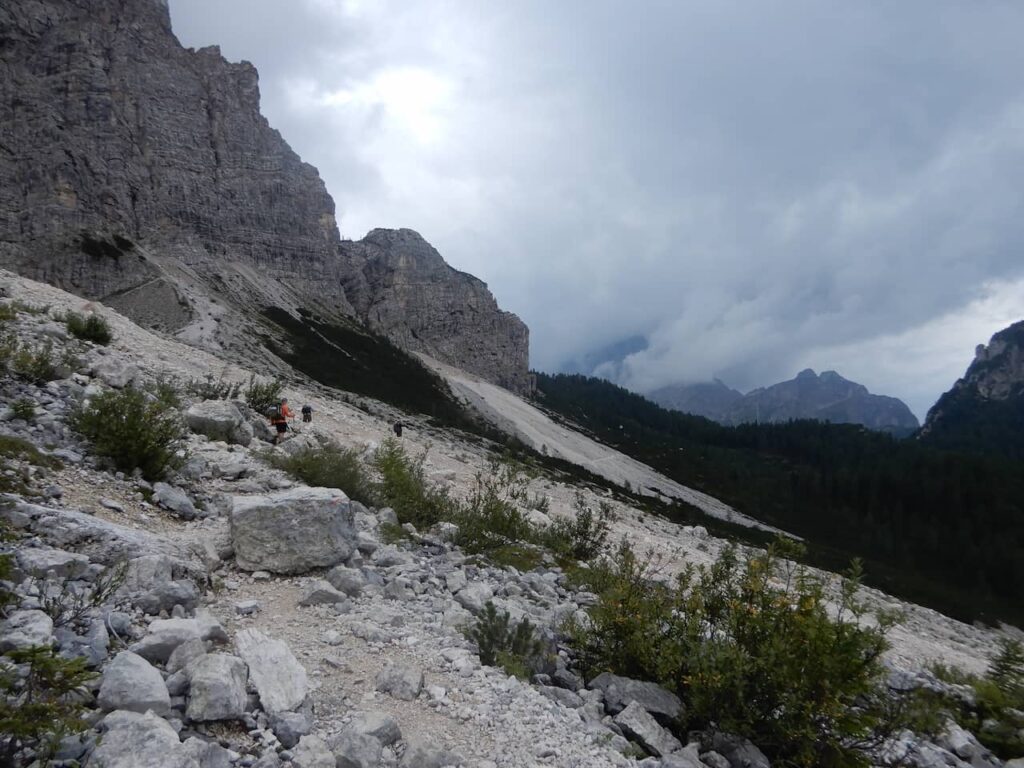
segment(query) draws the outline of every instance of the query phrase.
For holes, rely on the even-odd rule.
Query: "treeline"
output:
[[[999,457],[951,453],[911,440],[901,440],[854,425],[835,425],[811,421],[724,427],[706,419],[661,408],[642,397],[603,380],[576,375],[538,375],[539,403],[589,429],[596,437],[685,484],[720,498],[744,513],[808,539],[811,561],[835,570],[854,556],[865,559],[868,583],[964,619],[1024,621],[1024,466],[1018,461]]]

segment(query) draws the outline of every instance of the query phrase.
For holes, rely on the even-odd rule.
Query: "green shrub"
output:
[[[272,464],[311,486],[331,487],[341,489],[352,499],[367,505],[374,505],[374,500],[372,483],[357,451],[353,449],[344,449],[331,444],[316,448],[305,448],[295,454],[287,456],[270,455],[269,459]]]
[[[96,675],[86,669],[84,659],[63,659],[52,647],[31,647],[5,652],[0,658],[0,766],[19,765],[18,754],[23,749],[31,750],[44,762],[51,757],[63,736],[84,730],[88,727],[82,718],[85,700],[83,687]],[[12,555],[0,553],[0,584],[10,577],[12,568]],[[0,588],[0,612],[4,612],[16,601],[15,594]],[[6,526],[0,524],[0,540],[7,542],[11,537]],[[21,665],[22,673],[16,674],[13,665]]]
[[[11,410],[15,417],[27,421],[31,421],[35,415],[35,406],[34,402],[26,398],[20,398],[11,404]]]
[[[201,400],[211,400],[215,399],[230,400],[237,399],[241,392],[242,386],[241,382],[232,382],[224,378],[223,371],[219,378],[215,379],[212,374],[208,374],[202,379],[190,379],[184,386],[186,394]]]
[[[182,408],[181,390],[176,380],[160,376],[145,388],[152,396],[168,410],[177,410]]]
[[[106,319],[99,315],[94,313],[84,316],[70,311],[64,318],[68,332],[77,338],[105,345],[109,344],[113,337],[110,326]]]
[[[428,482],[424,470],[426,451],[417,459],[410,458],[399,442],[393,438],[386,438],[373,454],[371,464],[379,475],[379,480],[373,484],[373,493],[379,506],[391,506],[402,523],[410,522],[419,529],[424,529],[444,520],[451,520],[456,506],[455,502],[444,487]]]
[[[596,511],[588,504],[581,493],[577,493],[575,500],[575,516],[569,519],[557,519],[545,533],[544,538],[553,551],[562,556],[582,561],[589,561],[597,557],[604,549],[610,529],[611,506],[606,502],[600,502]]]
[[[520,542],[539,543],[541,530],[532,524],[520,505],[526,494],[526,480],[515,465],[493,462],[487,471],[476,474],[474,486],[468,497],[459,506],[452,519],[460,528],[455,542],[470,553],[483,553]]]
[[[477,644],[481,663],[490,666],[500,666],[509,674],[527,680],[539,667],[542,660],[543,645],[535,634],[533,626],[525,616],[516,626],[510,626],[510,615],[505,610],[499,613],[492,602],[488,601],[476,622],[467,632],[467,636]]]
[[[5,323],[15,319],[18,313],[12,303],[2,302],[0,305],[0,323]]]
[[[274,405],[280,402],[283,390],[283,383],[277,380],[259,381],[253,375],[249,381],[245,396],[246,403],[257,413],[264,414]]]
[[[177,463],[176,451],[181,445],[185,432],[179,412],[153,396],[138,389],[129,387],[122,390],[105,392],[93,398],[73,413],[70,422],[73,428],[92,441],[97,453],[110,459],[119,470],[129,472],[139,468],[146,479],[153,480],[160,479],[166,471]]]
[[[9,364],[13,372],[20,377],[31,381],[40,384],[59,378],[57,367],[58,361],[54,354],[52,341],[48,339],[39,346],[33,347],[27,345],[21,345],[14,351]]]
[[[881,655],[887,646],[884,635],[896,618],[880,614],[877,626],[864,626],[865,611],[855,598],[861,574],[855,565],[835,600],[839,616],[831,617],[824,582],[804,568],[780,558],[800,554],[794,544],[779,542],[765,553],[742,556],[734,549],[727,549],[712,566],[688,567],[672,585],[653,580],[653,561],[639,558],[624,545],[613,557],[591,571],[601,599],[590,611],[590,626],[568,627],[588,673],[606,670],[657,682],[678,693],[687,705],[687,727],[716,728],[746,736],[781,764],[796,766],[867,766],[865,752],[891,730],[892,711],[881,691]]]

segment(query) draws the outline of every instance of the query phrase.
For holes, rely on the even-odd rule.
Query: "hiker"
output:
[[[288,429],[288,419],[294,419],[294,414],[290,411],[287,398],[283,398],[279,404],[271,408],[270,417],[271,425],[276,428],[276,433],[272,444],[277,445],[280,441],[282,436]]]
[[[308,405],[303,405],[301,410],[302,416],[302,421],[305,423],[309,423],[312,419],[312,414],[313,410],[311,406],[307,404]]]
[[[393,427],[394,434],[401,439],[403,430],[403,425],[401,421],[396,421]]]

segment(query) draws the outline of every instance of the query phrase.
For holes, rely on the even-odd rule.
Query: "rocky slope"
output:
[[[861,424],[871,429],[907,434],[918,428],[918,421],[905,404],[896,398],[871,394],[863,385],[847,380],[834,371],[825,371],[819,375],[807,368],[793,379],[764,388],[758,388],[744,395],[717,381],[711,384],[679,385],[660,389],[649,394],[650,399],[664,407],[704,416],[722,424],[733,425],[752,422],[775,423],[795,419],[814,419],[836,423],[850,423]]]
[[[433,249],[412,233],[375,231],[364,242],[341,244],[336,226],[334,205],[315,169],[302,161],[259,113],[258,75],[251,63],[227,63],[216,48],[182,49],[172,32],[166,3],[155,0],[50,1],[15,0],[0,7],[0,178],[0,264],[113,306],[148,327],[171,333],[190,343],[252,359],[256,350],[253,323],[271,333],[280,331],[258,314],[265,307],[279,307],[296,316],[299,308],[326,318],[355,315],[395,340],[518,390],[527,389],[527,328],[513,315],[500,311],[484,283],[450,269]]]
[[[1004,456],[1024,461],[1024,321],[1020,321],[995,334],[987,345],[978,345],[974,358],[964,376],[930,408],[920,435],[921,440],[949,449]]]
[[[528,685],[480,663],[476,647],[457,628],[474,619],[487,599],[545,629],[586,609],[594,596],[574,589],[559,568],[548,565],[524,573],[473,562],[444,538],[444,530],[416,532],[389,544],[385,524],[395,522],[390,510],[365,508],[332,489],[308,489],[266,464],[264,451],[280,454],[328,438],[365,452],[385,435],[394,413],[380,403],[357,408],[330,391],[297,380],[288,390],[293,403],[312,403],[315,421],[276,449],[265,444],[266,423],[240,406],[216,400],[190,404],[187,464],[164,485],[107,471],[67,424],[67,415],[79,400],[131,382],[197,378],[214,369],[232,381],[247,381],[250,372],[139,328],[115,312],[93,305],[112,325],[115,340],[106,348],[73,340],[53,318],[66,311],[90,308],[82,299],[0,270],[9,294],[41,312],[18,311],[12,330],[23,342],[74,354],[64,377],[44,384],[0,376],[3,403],[34,402],[37,414],[26,422],[9,405],[0,408],[0,435],[25,438],[61,463],[51,467],[8,456],[0,478],[24,481],[21,489],[3,496],[0,514],[22,534],[15,544],[17,609],[0,628],[0,648],[31,642],[54,643],[63,653],[83,658],[100,673],[88,696],[90,731],[63,741],[59,757],[93,768],[148,765],[154,768],[387,766],[564,767],[645,765],[649,768],[768,766],[757,748],[739,741],[672,742],[646,707],[657,713],[667,698],[630,681],[578,680],[559,655],[548,675]],[[922,663],[936,659],[973,672],[983,668],[995,635],[865,589],[870,605],[906,611],[891,638],[892,685],[936,684],[922,672]],[[542,475],[531,481],[530,494],[548,500],[552,517],[568,513],[577,493],[613,504],[613,534],[663,556],[667,577],[690,561],[708,562],[725,544],[697,527],[680,527],[649,516],[593,488]],[[487,448],[413,422],[403,439],[410,452],[430,447],[425,470],[457,494],[468,493],[476,473],[487,470]],[[906,764],[925,768],[999,765],[970,736],[954,728],[932,743],[902,733],[879,765]],[[39,598],[61,584],[89,595],[112,566],[127,558],[128,574],[119,591],[64,627],[54,627]],[[509,400],[490,398],[491,407],[511,423],[523,417]],[[300,513],[310,524],[297,528],[290,522]]]

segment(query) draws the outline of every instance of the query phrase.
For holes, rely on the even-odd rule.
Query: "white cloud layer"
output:
[[[252,60],[260,70],[264,112],[298,152],[318,167],[336,201],[343,235],[357,238],[374,226],[417,228],[454,266],[486,279],[504,307],[520,314],[532,329],[532,363],[541,370],[636,333],[647,336],[651,345],[621,365],[622,382],[638,389],[717,375],[741,390],[791,377],[800,367],[833,368],[879,392],[905,398],[919,416],[963,372],[976,344],[1024,313],[1024,86],[1023,5],[1015,2],[963,3],[944,0],[851,3],[798,0],[756,4],[734,0],[653,1],[642,4],[527,0],[492,5],[450,1],[262,0],[171,0],[173,26],[185,45],[220,44],[228,58]]]

